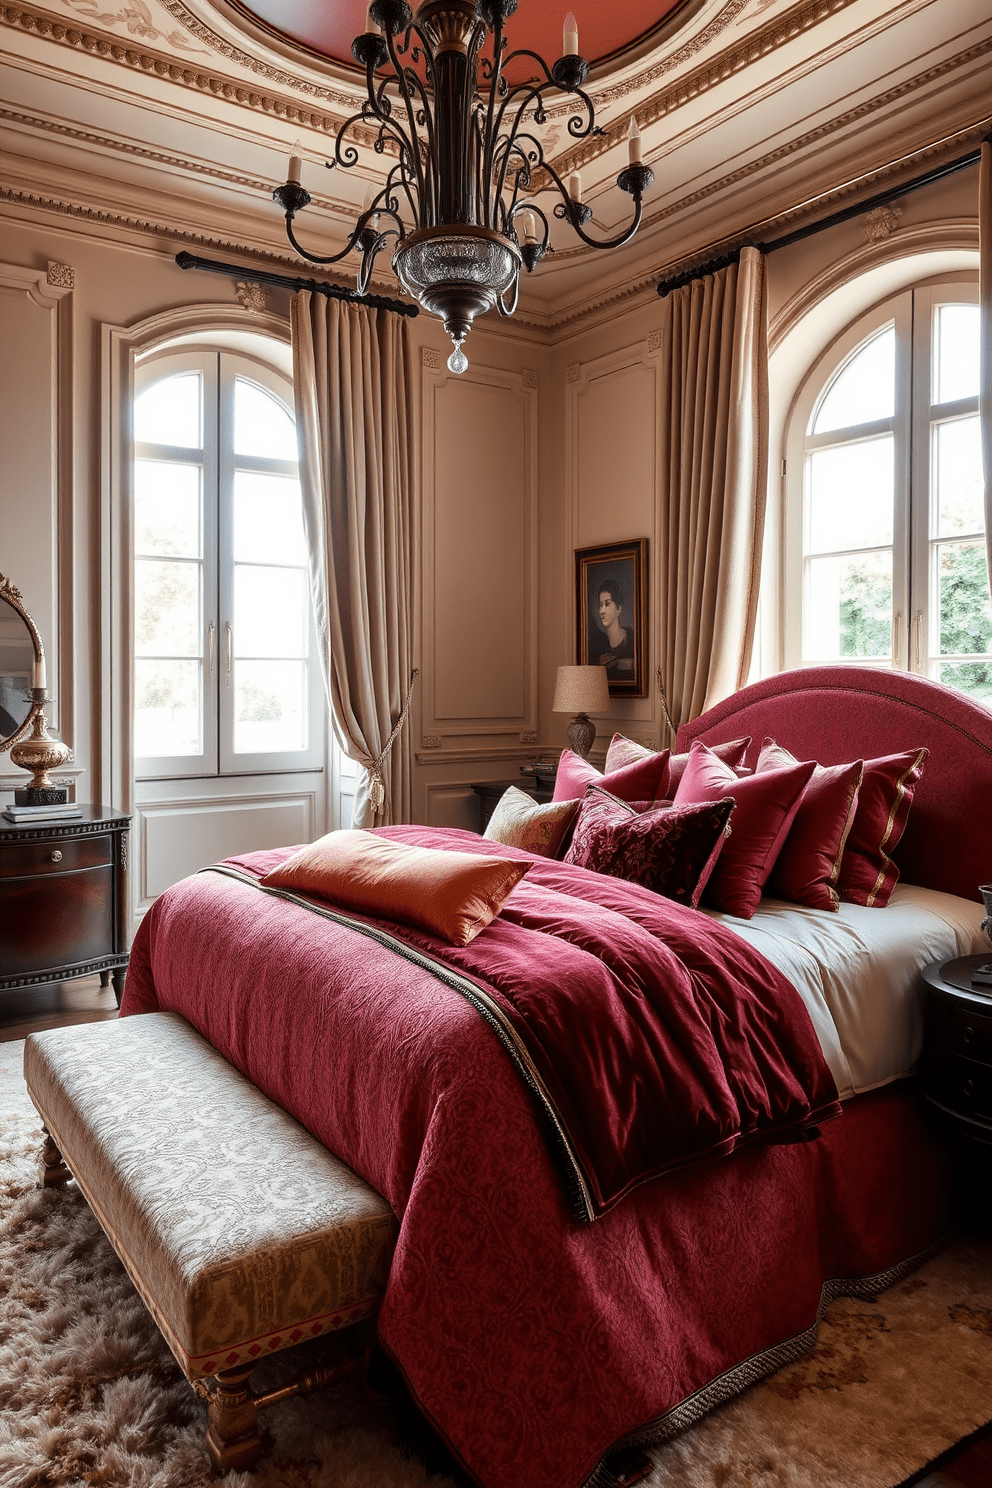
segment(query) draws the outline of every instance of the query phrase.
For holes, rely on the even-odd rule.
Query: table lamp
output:
[[[598,665],[569,665],[558,667],[556,686],[552,711],[558,713],[571,713],[575,715],[567,729],[569,749],[586,759],[596,736],[595,724],[586,716],[588,712],[603,713],[609,710],[610,701],[608,680],[605,667]]]

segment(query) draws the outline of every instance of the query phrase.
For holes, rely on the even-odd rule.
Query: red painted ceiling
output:
[[[607,56],[658,26],[663,19],[680,6],[681,0],[548,0],[519,0],[519,9],[507,23],[508,50],[527,48],[534,50],[550,64],[562,53],[562,23],[570,8],[578,19],[580,51],[591,63]],[[367,0],[240,0],[241,7],[282,35],[320,54],[352,65],[351,43],[356,34],[365,29]],[[525,63],[522,74],[515,69],[509,75],[514,79],[532,76],[532,64]]]

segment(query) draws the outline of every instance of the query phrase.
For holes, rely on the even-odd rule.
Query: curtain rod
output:
[[[262,269],[217,261],[199,257],[184,250],[176,255],[175,262],[182,269],[194,269],[237,277],[239,281],[264,284],[295,291],[309,291],[369,308],[382,309],[410,317],[419,315],[419,308],[416,304],[373,294],[360,295],[356,292],[329,281],[284,275]]]
[[[889,188],[853,205],[839,210],[819,220],[772,240],[755,244],[759,252],[767,254],[788,246],[878,208],[979,162],[981,157],[981,149],[974,149],[965,155],[943,164],[898,186]],[[681,273],[659,282],[656,291],[663,298],[673,291],[739,260],[741,248],[737,247]]]

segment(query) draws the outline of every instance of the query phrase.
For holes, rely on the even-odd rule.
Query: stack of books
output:
[[[79,806],[71,803],[33,806],[23,806],[13,805],[6,808],[2,814],[7,821],[20,825],[55,822],[80,818],[82,813]]]

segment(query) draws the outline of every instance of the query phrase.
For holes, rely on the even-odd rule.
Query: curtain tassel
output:
[[[666,722],[669,731],[671,744],[673,748],[676,741],[677,730],[671,715],[664,686],[661,666],[659,665],[656,671],[656,681]]]
[[[385,800],[385,790],[382,775],[382,766],[392,746],[399,734],[408,716],[415,683],[420,669],[413,669],[409,687],[402,710],[384,747],[376,759],[367,767],[370,779],[369,792],[369,803],[373,816],[377,817],[384,814]]]

